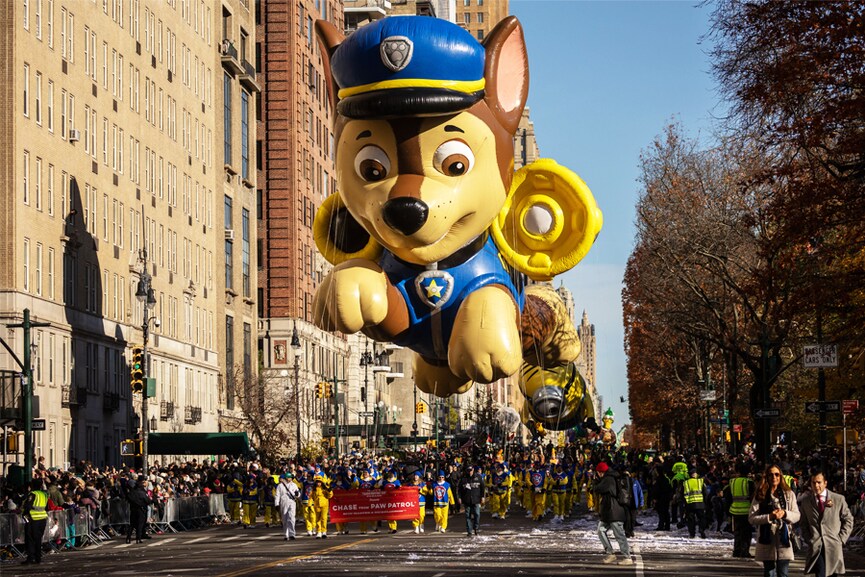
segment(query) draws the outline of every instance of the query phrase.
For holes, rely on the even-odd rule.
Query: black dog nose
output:
[[[383,219],[388,226],[408,236],[413,234],[421,228],[427,220],[429,211],[428,206],[422,201],[418,199],[410,197],[400,197],[389,200],[385,204],[383,210]]]

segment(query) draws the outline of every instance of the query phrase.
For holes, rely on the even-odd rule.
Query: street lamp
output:
[[[142,390],[142,406],[141,413],[142,435],[142,467],[145,472],[148,468],[148,431],[150,423],[148,419],[148,396],[149,368],[147,348],[149,333],[149,325],[151,321],[157,322],[157,318],[149,314],[156,304],[154,293],[151,283],[152,278],[148,271],[147,256],[146,248],[139,251],[139,257],[142,262],[142,270],[136,292],[136,299],[144,305],[141,329],[143,334],[142,356],[143,360],[144,386]]]
[[[300,431],[300,413],[299,390],[299,359],[302,354],[302,348],[296,326],[296,322],[294,322],[290,345],[294,352],[294,373],[295,395],[296,438],[296,454],[295,463],[299,466],[302,457]]]
[[[374,434],[375,440],[374,447],[376,450],[379,446],[380,434],[380,429],[379,425],[383,415],[386,410],[386,405],[384,401],[379,401],[374,405],[375,411],[375,415]],[[386,421],[386,415],[385,417],[385,423]]]
[[[361,354],[360,362],[360,366],[364,367],[364,386],[361,392],[361,399],[364,405],[364,436],[367,444],[369,443],[368,424],[368,374],[369,366],[373,364],[372,354],[367,350]]]

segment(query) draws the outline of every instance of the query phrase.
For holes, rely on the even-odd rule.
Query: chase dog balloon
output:
[[[334,265],[315,295],[315,320],[322,329],[364,333],[375,340],[396,342],[415,351],[415,382],[420,389],[443,397],[467,390],[473,381],[486,383],[517,373],[522,363],[550,367],[570,365],[579,352],[579,341],[563,304],[547,284],[526,285],[526,277],[543,282],[575,265],[586,254],[600,229],[603,218],[590,192],[577,175],[547,159],[514,173],[514,138],[528,94],[528,61],[520,22],[513,16],[501,21],[482,43],[458,25],[431,17],[399,16],[384,18],[359,29],[346,38],[327,21],[316,22],[333,107],[338,191],[323,202],[314,223],[316,244],[325,258]]]

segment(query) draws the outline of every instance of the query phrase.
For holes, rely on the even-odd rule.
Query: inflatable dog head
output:
[[[316,30],[321,45],[330,101],[335,114],[336,167],[340,199],[325,207],[329,215],[328,243],[345,256],[368,256],[380,245],[404,261],[424,265],[441,261],[484,233],[499,213],[505,201],[513,175],[513,141],[528,93],[528,63],[521,25],[513,16],[500,22],[481,44],[467,31],[448,21],[429,17],[399,16],[381,19],[355,31],[347,38],[327,21],[317,21]]]

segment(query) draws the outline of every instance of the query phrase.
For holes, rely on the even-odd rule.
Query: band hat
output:
[[[484,96],[485,49],[467,30],[446,20],[419,16],[395,16],[382,19],[356,30],[337,47],[331,58],[332,74],[338,88],[338,112],[350,118],[381,118],[412,115],[430,115],[447,114],[467,109]]]

